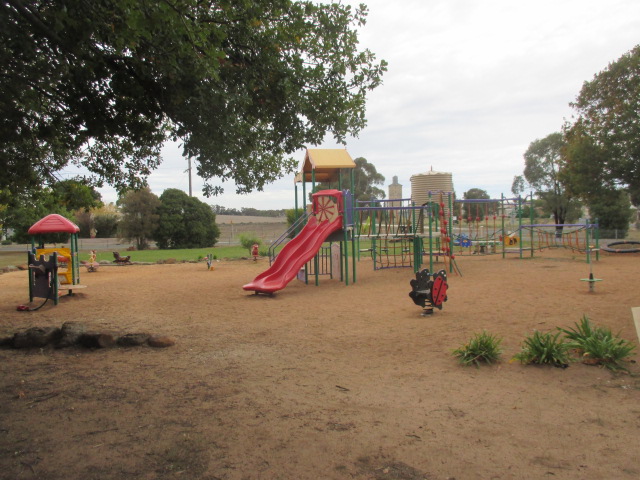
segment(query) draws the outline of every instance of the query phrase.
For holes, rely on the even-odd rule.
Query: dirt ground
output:
[[[575,363],[566,369],[526,366],[510,361],[528,332],[572,325],[586,313],[595,324],[608,326],[637,343],[630,307],[640,306],[640,256],[607,255],[593,265],[595,277],[604,279],[591,295],[582,279],[590,272],[583,259],[559,252],[550,258],[463,257],[458,260],[464,277],[449,276],[449,299],[443,310],[426,319],[408,297],[411,269],[372,270],[369,260],[358,263],[357,283],[346,286],[337,280],[321,279],[319,287],[295,281],[272,297],[251,295],[240,288],[268,266],[267,260],[218,262],[214,272],[202,264],[103,267],[96,273],[82,273],[83,291],[37,312],[17,312],[16,306],[29,300],[25,271],[0,275],[0,337],[31,326],[59,326],[67,320],[83,321],[90,327],[124,333],[147,332],[174,337],[177,345],[164,349],[140,347],[93,350],[0,350],[0,479],[377,479],[639,479],[638,446],[640,438],[640,369],[635,362],[629,364],[631,374],[614,374],[602,368]],[[462,367],[450,354],[483,328],[503,338],[504,361],[494,366]]]

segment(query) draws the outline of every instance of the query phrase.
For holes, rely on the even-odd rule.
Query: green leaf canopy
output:
[[[356,135],[365,125],[365,94],[379,85],[387,64],[367,50],[358,50],[357,28],[365,23],[367,8],[289,0],[238,1],[160,0],[152,2],[133,0],[8,0],[0,3],[0,169],[6,173],[0,181],[0,188],[25,189],[50,181],[55,173],[70,163],[86,166],[98,183],[107,182],[120,189],[143,185],[148,174],[160,164],[160,148],[168,138],[182,141],[184,153],[195,160],[198,174],[205,180],[205,195],[222,191],[210,183],[213,178],[235,181],[239,193],[255,190],[291,171],[296,163],[287,156],[307,144],[320,144],[329,132],[340,143],[349,135]]]

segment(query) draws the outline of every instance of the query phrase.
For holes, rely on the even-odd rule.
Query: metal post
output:
[[[450,260],[449,264],[450,268],[450,273],[453,273],[454,269],[453,268],[453,262],[455,261],[453,253],[453,235],[452,212],[452,194],[450,191],[448,194],[448,206],[449,210],[448,221],[449,226],[448,227],[449,249]]]
[[[356,248],[358,248],[358,256],[359,254],[359,237],[357,240],[357,244],[356,246],[355,231],[355,224],[356,226],[355,213],[356,200],[355,191],[355,174],[354,169],[350,169],[351,203],[351,217],[353,222],[352,229],[352,237],[351,241],[352,255],[352,261],[353,283],[357,282],[356,281],[356,265],[357,261],[356,254]],[[348,259],[345,255],[345,265],[348,265]],[[348,275],[347,277],[346,285],[348,285]],[[349,245],[345,245],[345,249],[347,249]]]
[[[596,218],[594,224],[593,223],[594,229],[595,245],[596,257],[596,261],[599,261],[599,225],[598,218]]]
[[[534,225],[534,218],[533,197],[533,192],[530,192],[530,211],[529,209],[530,215],[530,225]],[[531,257],[532,259],[534,255],[533,242],[533,229],[534,228],[530,227],[530,233],[531,253]]]
[[[519,258],[521,259],[523,258],[523,254],[522,233],[522,199],[521,195],[518,195],[518,214],[519,236]]]
[[[505,241],[506,236],[505,227],[505,216],[504,199],[504,195],[505,194],[501,193],[501,227],[502,235],[500,236],[502,245],[501,244],[502,253],[502,257],[504,260],[506,256]]]

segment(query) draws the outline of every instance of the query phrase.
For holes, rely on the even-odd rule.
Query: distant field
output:
[[[286,223],[286,217],[273,217],[251,216],[229,215],[216,215],[216,224],[228,224],[263,223]]]

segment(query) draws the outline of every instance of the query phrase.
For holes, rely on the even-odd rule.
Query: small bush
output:
[[[626,340],[619,338],[619,334],[614,336],[609,328],[603,327],[593,327],[588,317],[584,315],[579,323],[577,321],[574,328],[565,329],[559,328],[560,332],[564,333],[568,340],[567,345],[575,350],[582,358],[582,362],[586,364],[597,365],[601,365],[613,371],[621,370],[628,371],[621,363],[630,356],[635,349],[635,345]]]
[[[252,245],[256,244],[261,245],[262,241],[253,233],[248,233],[239,235],[239,240],[242,247],[248,250],[249,254],[251,254]]]
[[[590,321],[586,315],[583,316],[579,324],[576,321],[576,328],[563,329],[558,327],[558,330],[565,334],[566,339],[569,340],[570,348],[573,348],[577,350],[583,350],[580,346],[586,339],[592,337],[595,332],[591,325]]]
[[[483,332],[475,335],[466,344],[452,352],[455,357],[465,366],[472,365],[479,367],[481,362],[491,364],[498,361],[502,351],[500,347],[502,339],[483,330]]]
[[[548,364],[560,367],[566,367],[570,361],[569,350],[570,347],[564,342],[564,338],[560,338],[561,332],[559,332],[554,335],[550,332],[542,333],[538,331],[534,331],[533,335],[526,337],[523,343],[521,351],[512,358],[519,361],[523,364]]]

